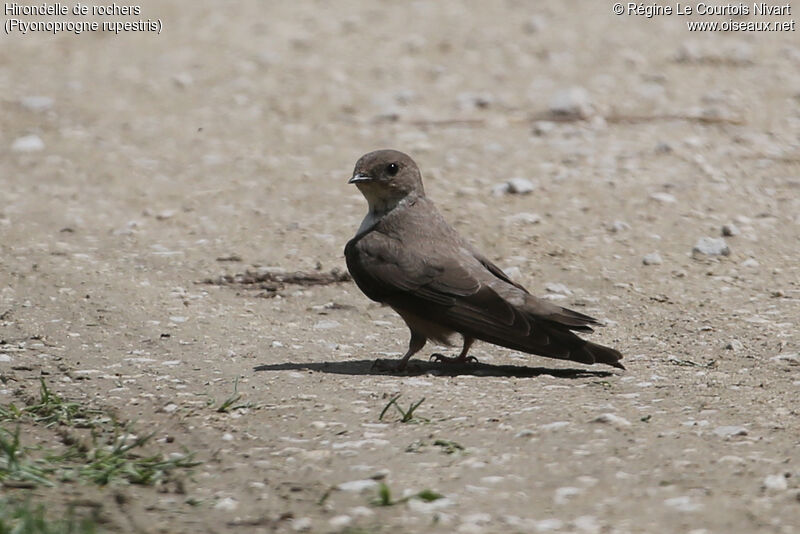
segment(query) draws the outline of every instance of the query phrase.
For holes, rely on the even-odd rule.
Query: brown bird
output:
[[[623,369],[620,351],[587,341],[575,335],[572,331],[591,332],[591,325],[599,324],[596,319],[537,298],[477,251],[446,222],[433,203],[425,195],[420,172],[414,161],[404,153],[393,150],[378,150],[360,157],[348,183],[355,184],[368,201],[369,210],[356,234],[345,246],[345,256],[348,269],[357,285],[370,299],[388,305],[402,317],[410,329],[411,337],[408,350],[397,365],[398,370],[404,369],[411,356],[420,351],[429,339],[448,345],[454,333],[463,335],[463,348],[457,358],[433,355],[437,361],[454,362],[478,361],[467,353],[476,339],[527,353],[588,364],[601,363]]]

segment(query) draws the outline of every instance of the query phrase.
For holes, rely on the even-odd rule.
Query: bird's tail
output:
[[[622,358],[622,354],[615,349],[587,341],[580,351],[582,356],[587,356],[592,359],[586,358],[587,361],[579,359],[576,361],[584,361],[584,363],[601,363],[622,369],[626,369],[620,361]]]

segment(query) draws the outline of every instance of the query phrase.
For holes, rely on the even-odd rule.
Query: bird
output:
[[[408,350],[393,368],[398,371],[404,371],[410,358],[424,347],[428,340],[452,347],[455,335],[460,334],[463,341],[461,353],[454,358],[435,353],[430,359],[444,363],[464,364],[478,361],[468,354],[474,342],[479,340],[525,353],[588,364],[600,363],[622,369],[622,354],[618,350],[582,339],[575,332],[591,332],[600,322],[592,317],[535,297],[477,250],[448,223],[425,193],[420,170],[411,157],[397,150],[383,149],[367,153],[358,160],[348,183],[356,186],[368,202],[368,211],[354,237],[347,242],[344,251],[347,268],[359,289],[370,299],[391,307],[406,323],[410,331]]]

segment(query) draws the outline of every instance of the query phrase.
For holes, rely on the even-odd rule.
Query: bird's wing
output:
[[[458,261],[458,257],[453,257],[443,253],[419,254],[405,246],[399,241],[379,232],[371,232],[346,247],[346,257],[348,268],[359,287],[371,298],[412,312],[421,317],[480,338],[485,338],[487,333],[496,338],[517,337],[521,338],[530,336],[532,331],[530,322],[521,311],[501,297],[495,290]]]
[[[569,330],[591,330],[586,324],[597,322],[592,318],[535,298],[526,292],[520,292],[524,299],[522,305],[514,305],[502,296],[510,290],[519,291],[514,285],[498,287],[493,278],[487,275],[479,264],[460,264],[458,255],[445,252],[422,254],[404,245],[399,241],[374,230],[351,241],[345,250],[348,268],[359,287],[372,299],[412,313],[420,317],[471,337],[514,349],[555,358],[572,360],[590,364],[600,362],[619,367],[620,352],[585,341]]]
[[[512,285],[525,293],[523,309],[526,313],[534,318],[550,321],[572,330],[578,330],[588,332],[594,331],[589,325],[601,324],[595,318],[548,302],[531,295],[525,287],[509,278],[504,272],[487,258],[475,250],[471,250],[476,259],[493,275],[501,281]]]

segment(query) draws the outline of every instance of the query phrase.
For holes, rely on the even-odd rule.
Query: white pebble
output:
[[[616,220],[608,226],[609,231],[613,233],[618,233],[626,230],[630,230],[632,226],[626,222],[620,220]]]
[[[763,484],[765,489],[769,491],[779,492],[788,489],[788,483],[786,478],[782,475],[778,474],[779,475],[773,475],[767,476],[764,480]]]
[[[227,511],[235,511],[238,507],[238,503],[235,499],[228,497],[221,499],[214,505],[214,509],[218,510]]]
[[[369,508],[365,506],[357,506],[350,509],[350,513],[355,516],[360,517],[368,517],[374,515],[374,512]]]
[[[19,152],[24,152],[24,153],[40,151],[45,148],[45,144],[39,136],[35,135],[28,135],[16,139],[11,146],[12,151]]]
[[[571,498],[583,492],[582,488],[572,487],[562,487],[555,490],[554,503],[558,505],[563,505],[567,503]]]
[[[747,429],[741,426],[720,426],[715,428],[713,432],[718,436],[725,437],[744,436],[748,434]]]
[[[602,526],[595,516],[580,516],[573,521],[574,526],[578,531],[585,532],[591,534],[595,534],[601,532]]]
[[[692,252],[698,254],[713,256],[718,255],[722,255],[726,256],[730,254],[730,250],[727,244],[723,238],[701,237],[694,246]]]
[[[563,521],[554,518],[552,519],[547,519],[536,521],[533,526],[537,532],[545,532],[562,529],[563,525]]]
[[[349,526],[352,522],[352,517],[345,515],[338,515],[331,518],[329,521],[330,526],[336,529],[340,529]]]
[[[313,329],[331,329],[340,327],[341,325],[339,322],[331,320],[322,320],[314,324]]]
[[[672,498],[664,500],[664,504],[681,512],[694,512],[701,509],[702,505],[693,501],[689,496],[681,496],[679,497]]]
[[[302,531],[306,531],[310,530],[312,526],[312,522],[311,518],[307,517],[297,518],[293,519],[291,525],[293,530],[298,532]]]
[[[53,106],[54,101],[51,97],[41,96],[29,96],[21,99],[20,104],[25,108],[32,111],[45,111],[49,109]]]
[[[573,294],[571,290],[563,284],[557,283],[549,283],[545,285],[545,290],[552,293],[564,295],[568,296]]]
[[[342,491],[353,492],[360,492],[377,487],[379,482],[371,479],[365,479],[363,480],[356,480],[352,481],[344,482],[338,485],[337,488]]]
[[[510,179],[507,183],[508,187],[508,192],[512,194],[529,194],[536,188],[536,184],[530,180],[523,178],[519,177],[515,177]]]
[[[567,89],[560,90],[551,97],[549,104],[549,109],[551,113],[555,115],[568,117],[587,118],[592,114],[593,109],[589,93],[584,88],[575,86]]]
[[[642,260],[643,265],[660,265],[663,263],[663,259],[658,252],[654,252],[645,255]]]
[[[753,258],[748,258],[740,263],[740,266],[746,268],[756,268],[760,266],[759,262]]]
[[[512,215],[504,217],[504,221],[508,224],[522,223],[527,224],[536,224],[540,223],[542,219],[541,216],[535,213],[523,212]]]
[[[664,203],[674,203],[678,200],[674,196],[668,193],[662,192],[655,192],[650,195],[650,198],[659,202]]]

